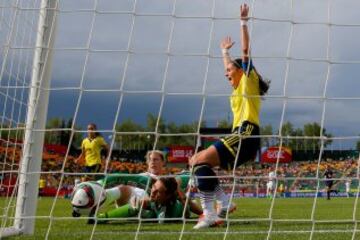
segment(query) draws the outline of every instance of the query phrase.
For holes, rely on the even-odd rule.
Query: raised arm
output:
[[[241,35],[240,38],[242,42],[242,58],[243,62],[248,62],[249,56],[249,34],[247,25],[249,10],[249,6],[246,4],[242,4],[240,7],[240,21],[241,25],[240,34]]]
[[[229,54],[229,50],[234,44],[230,36],[226,36],[221,42],[220,47],[222,51],[223,60],[225,72],[228,65],[231,61],[231,58]]]

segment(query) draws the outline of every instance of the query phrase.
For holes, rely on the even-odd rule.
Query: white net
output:
[[[33,50],[36,37],[36,24],[39,17],[38,3],[34,2],[16,2],[17,6],[28,10],[23,10],[14,6],[11,1],[1,1],[1,8],[0,26],[1,32],[1,70],[0,74],[1,88],[1,128],[0,132],[1,140],[1,201],[2,217],[1,226],[2,228],[14,225],[14,216],[16,201],[16,193],[18,188],[19,162],[21,158],[25,128],[25,117],[29,108],[28,103],[28,97],[30,86],[30,80],[32,68]]]
[[[219,44],[223,37],[230,35],[236,42],[231,51],[232,57],[239,57],[241,48],[239,36],[239,7],[242,2],[234,0],[121,0],[42,1],[54,4],[56,21],[46,23],[44,28],[52,32],[52,45],[48,43],[40,45],[53,53],[39,59],[39,66],[52,59],[51,86],[40,85],[39,90],[50,94],[45,128],[33,130],[45,134],[41,170],[19,171],[27,144],[40,144],[36,142],[24,143],[28,110],[33,107],[28,102],[34,68],[34,55],[41,48],[35,44],[39,33],[39,15],[43,14],[40,0],[1,0],[0,5],[0,111],[1,225],[2,229],[15,225],[20,218],[15,213],[20,175],[33,176],[40,175],[36,215],[22,218],[35,220],[34,239],[61,239],[65,237],[83,239],[102,239],[119,237],[130,239],[358,239],[359,146],[358,107],[360,98],[359,93],[358,68],[360,55],[357,40],[360,36],[359,2],[355,0],[280,1],[276,0],[247,1],[250,7],[249,29],[252,61],[261,75],[272,80],[269,94],[264,97],[261,115],[261,131],[263,154],[276,163],[248,163],[232,171],[218,170],[222,185],[238,209],[226,216],[226,223],[223,227],[198,230],[191,229],[198,219],[196,214],[180,216],[175,223],[159,223],[137,216],[115,219],[105,224],[87,224],[87,214],[77,218],[71,216],[72,208],[69,199],[76,182],[86,176],[91,179],[102,178],[109,173],[119,173],[125,176],[146,171],[144,156],[149,149],[166,149],[170,152],[176,146],[180,153],[188,151],[192,154],[226,133],[215,129],[230,127],[232,117],[228,101],[231,90],[225,77]],[[84,161],[76,162],[81,150],[81,143],[89,123],[95,123],[99,132],[108,144],[110,155],[103,154],[100,171],[96,173],[84,173]],[[327,200],[324,176],[326,166],[332,167],[334,184],[331,201]],[[175,174],[186,168],[184,164],[170,163],[163,174]],[[293,162],[280,163],[288,149],[292,150]],[[267,189],[270,170],[275,172],[272,189]],[[97,214],[112,210],[99,208]],[[289,148],[281,151],[273,146]],[[21,197],[27,201],[28,193]]]

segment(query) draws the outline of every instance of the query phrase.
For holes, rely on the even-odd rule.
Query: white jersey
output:
[[[276,179],[275,173],[276,172],[273,171],[269,172],[268,179],[268,181],[266,185],[268,190],[274,190],[275,188],[275,177]]]
[[[144,173],[139,173],[139,175],[146,176],[148,176],[152,178],[157,179],[158,177],[158,176],[152,173],[148,172],[142,172]]]
[[[75,187],[82,182],[81,181],[79,178],[75,178],[74,183],[74,187]]]
[[[349,181],[347,181],[345,182],[346,192],[350,192],[350,190],[351,182]]]
[[[106,200],[100,205],[103,206],[107,206],[113,203],[120,198],[121,194],[118,186],[108,189],[106,189],[105,192]]]
[[[100,206],[106,206],[111,204],[120,198],[121,194],[118,186],[108,189],[106,189],[106,201]],[[142,199],[147,196],[148,196],[147,192],[143,189],[138,187],[133,186],[129,186],[131,190],[131,194],[130,199]],[[152,173],[148,172],[144,172],[137,175],[148,176],[152,178],[157,180],[158,176]]]
[[[276,176],[274,171],[270,171],[272,172],[269,172],[268,179],[269,182],[275,183]]]
[[[143,199],[144,197],[148,197],[148,193],[143,189],[138,187],[133,186],[129,186],[131,187],[131,192],[130,201],[133,201],[135,199]],[[154,179],[157,179],[158,177],[158,176],[152,173],[148,172],[142,172],[144,173],[139,173],[139,175],[146,176],[148,176]]]

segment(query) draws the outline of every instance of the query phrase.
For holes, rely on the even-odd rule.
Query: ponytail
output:
[[[253,68],[259,79],[259,88],[260,96],[266,95],[269,89],[271,81],[267,79],[263,79],[263,78],[257,71],[255,67],[253,67]],[[232,61],[235,67],[242,69],[242,59],[240,58],[238,58]],[[246,69],[243,69],[243,71],[246,71]]]
[[[264,96],[268,91],[270,87],[271,80],[266,79],[262,79],[264,78],[257,72],[255,68],[254,69],[258,76],[259,82],[259,86],[260,96]]]

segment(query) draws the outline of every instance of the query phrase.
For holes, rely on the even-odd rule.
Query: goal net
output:
[[[186,159],[219,138],[227,135],[232,119],[229,103],[231,88],[224,74],[220,43],[224,37],[231,36],[235,43],[230,52],[232,57],[240,57],[241,51],[239,8],[243,1],[231,0],[1,0],[0,6],[0,183],[1,237],[25,234],[33,235],[34,239],[102,239],[119,237],[128,239],[359,239],[359,213],[358,208],[360,144],[359,113],[359,49],[357,40],[360,36],[359,2],[355,0],[309,0],[299,1],[259,0],[245,1],[250,7],[249,30],[252,62],[260,74],[271,81],[270,93],[263,97],[261,115],[261,140],[263,148],[256,161],[234,169],[217,171],[222,186],[237,209],[228,214],[222,227],[197,230],[192,230],[199,216],[184,214],[174,222],[163,222],[136,217],[116,219],[106,224],[87,224],[88,216],[72,217],[71,194],[77,183],[89,179],[101,179],[113,173],[123,176],[136,176],[147,169],[144,157],[147,151],[158,149],[167,153],[166,176],[173,176],[186,168]],[[78,160],[89,123],[94,123],[109,148],[108,154],[102,153],[100,172],[84,173],[85,161]],[[323,175],[328,167],[333,171],[332,176],[328,179]],[[197,200],[195,191],[186,202]],[[333,186],[329,190],[327,181],[333,181]],[[98,208],[96,215],[105,210]]]

